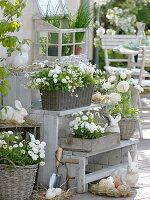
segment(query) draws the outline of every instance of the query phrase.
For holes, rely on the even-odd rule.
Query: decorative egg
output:
[[[111,176],[107,178],[107,181],[110,186],[115,187],[113,176],[112,178]]]
[[[116,188],[121,185],[120,181],[116,178],[114,178],[114,180],[115,188]]]
[[[56,196],[60,195],[62,193],[62,189],[60,188],[53,188],[52,191]]]
[[[124,192],[128,189],[127,188],[125,185],[121,185],[117,187],[118,190],[122,192]]]
[[[107,179],[101,179],[99,183],[99,186],[102,187],[108,186],[108,184]]]
[[[53,193],[51,188],[49,188],[46,193],[46,199],[51,199],[55,197],[56,195]]]

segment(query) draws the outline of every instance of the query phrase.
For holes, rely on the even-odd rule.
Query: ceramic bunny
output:
[[[19,123],[23,123],[25,122],[24,117],[28,115],[28,114],[25,108],[23,108],[21,102],[19,100],[15,100],[15,106],[17,110],[16,110],[13,108],[9,106],[6,106],[8,107],[2,109],[1,112],[1,119],[4,120],[13,120]]]
[[[109,133],[114,132],[120,133],[120,129],[118,125],[118,123],[121,119],[121,114],[117,115],[114,119],[111,115],[109,115],[110,125],[106,128],[106,132],[111,132]]]
[[[130,152],[128,152],[128,166],[127,168],[123,168],[115,171],[112,173],[112,176],[118,178],[118,180],[120,180],[124,186],[125,185],[131,187],[135,187],[138,180],[139,175],[138,172],[137,156],[137,153],[135,156],[133,161],[130,154]]]
[[[24,43],[21,47],[21,52],[17,52],[19,53],[14,57],[13,62],[13,66],[16,67],[23,66],[28,64],[28,53],[30,50],[30,49],[29,45],[25,44]]]

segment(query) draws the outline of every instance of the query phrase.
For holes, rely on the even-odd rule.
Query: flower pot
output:
[[[88,106],[91,104],[91,100],[93,91],[93,86],[89,86],[85,88],[76,88],[72,96],[70,92],[67,92],[65,93],[60,90],[56,90],[52,91],[45,90],[41,91],[42,106],[43,110],[53,110],[57,111],[71,109],[79,107]],[[77,93],[78,97],[75,96]]]
[[[137,123],[137,119],[135,118],[124,118],[122,119],[121,119],[119,123],[120,131],[120,139],[122,140],[126,140],[130,139],[133,135],[136,129]]]
[[[29,199],[33,191],[33,188],[35,180],[36,173],[38,168],[38,164],[34,165],[26,166],[16,166],[10,161],[12,163],[13,167],[8,169],[8,166],[3,164],[0,164],[0,199],[3,200],[20,200]]]
[[[82,50],[82,48],[80,47],[75,47],[75,55],[80,55]]]
[[[60,142],[59,142],[61,147],[65,150],[82,151],[86,152],[103,151],[110,148],[118,146],[120,143],[120,134],[118,133],[106,133],[104,136],[96,139],[87,139],[75,138],[71,136],[71,137],[64,138],[60,138]]]

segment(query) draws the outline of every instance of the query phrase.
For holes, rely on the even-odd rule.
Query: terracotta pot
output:
[[[80,47],[75,47],[75,55],[80,55],[82,50],[82,48]]]

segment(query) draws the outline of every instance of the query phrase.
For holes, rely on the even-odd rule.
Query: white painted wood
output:
[[[85,177],[85,183],[89,183],[100,179],[105,177],[110,176],[113,171],[119,169],[119,168],[123,168],[127,167],[128,163],[123,163],[113,166],[103,169],[100,170],[92,173],[87,174]]]
[[[86,184],[85,180],[86,182],[86,177],[85,173],[86,167],[86,162],[87,162],[85,157],[80,157],[79,160],[79,165],[78,174],[77,187],[77,191],[78,193],[82,193],[86,192],[87,188]]]

